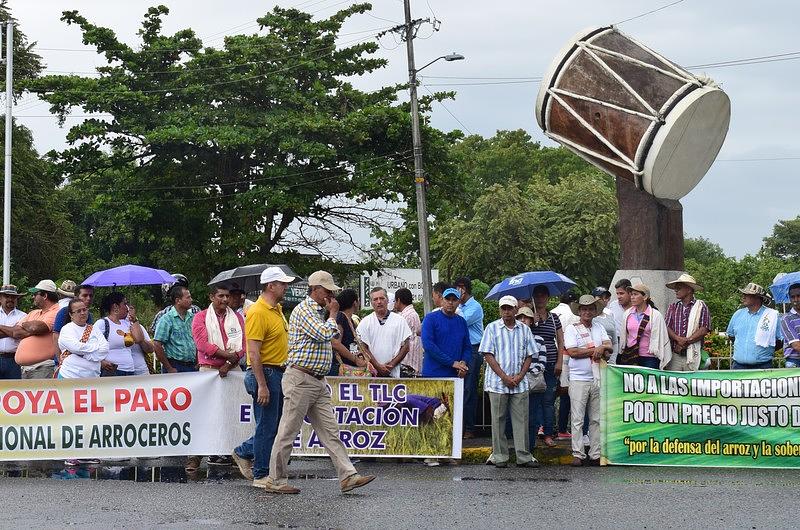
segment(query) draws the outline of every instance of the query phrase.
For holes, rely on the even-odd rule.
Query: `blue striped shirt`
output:
[[[479,352],[492,354],[500,367],[506,375],[513,376],[520,372],[526,358],[531,356],[535,362],[539,357],[539,348],[529,327],[516,320],[514,327],[510,329],[500,319],[487,324],[479,348]],[[503,383],[499,375],[487,366],[484,377],[484,391],[511,394],[529,391],[527,377],[523,379],[517,387],[509,388]],[[541,361],[544,362],[544,354]]]

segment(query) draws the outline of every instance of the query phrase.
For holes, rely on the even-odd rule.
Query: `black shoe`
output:
[[[493,465],[497,468],[506,468],[508,467],[508,463],[506,462],[498,462]]]

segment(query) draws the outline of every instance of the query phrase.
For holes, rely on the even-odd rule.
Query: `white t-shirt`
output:
[[[105,324],[107,321],[110,325],[108,336],[109,352],[105,360],[117,365],[117,370],[128,372],[135,372],[135,367],[132,355],[131,347],[125,346],[124,338],[125,334],[130,332],[130,322],[126,319],[121,320],[119,325],[109,319],[105,318],[96,321],[95,327],[100,329],[101,333],[105,331]]]
[[[86,326],[81,327],[70,321],[62,327],[58,342],[60,352],[68,351],[72,354],[67,356],[59,369],[60,376],[64,378],[87,378],[100,376],[100,362],[108,355],[108,343],[104,337],[102,331],[97,326],[93,326],[89,339],[85,342],[80,342]]]
[[[357,332],[360,338],[368,347],[377,361],[384,364],[390,361],[398,352],[402,343],[412,335],[412,331],[403,317],[391,311],[382,325],[374,312],[362,319],[357,328]],[[399,364],[391,372],[391,377],[400,377],[400,371]]]
[[[144,353],[140,345],[136,343],[131,347],[135,375],[149,375],[149,370]],[[142,330],[146,341],[150,341],[151,339],[149,334],[143,325]]]
[[[593,381],[594,377],[592,364],[594,363],[590,357],[584,358],[576,359],[569,357],[569,376],[570,380],[581,381]],[[588,347],[588,340],[579,334],[578,325],[574,324],[564,328],[564,345],[566,349]],[[591,341],[595,347],[600,345],[605,341],[610,341],[609,337],[604,327],[598,322],[593,321],[590,329],[588,330],[591,336]]]

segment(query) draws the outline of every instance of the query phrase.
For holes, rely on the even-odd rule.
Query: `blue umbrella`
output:
[[[163,270],[135,265],[125,265],[95,272],[83,281],[83,285],[91,285],[96,287],[117,286],[150,285],[156,285],[166,283],[171,284],[176,282],[175,278],[167,272]]]
[[[535,287],[542,285],[547,287],[551,296],[559,296],[567,292],[576,286],[575,282],[563,275],[552,271],[533,271],[523,273],[507,278],[493,286],[486,297],[486,299],[496,300],[506,295],[511,295],[518,299],[528,299],[532,298],[532,294]]]
[[[795,272],[782,275],[770,288],[771,292],[776,303],[789,303],[789,296],[788,292],[790,286],[796,283],[800,283],[800,272]]]

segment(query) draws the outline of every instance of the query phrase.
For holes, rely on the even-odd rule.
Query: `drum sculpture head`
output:
[[[730,119],[730,100],[712,80],[696,76],[612,27],[583,30],[565,46],[554,60],[542,81],[536,104],[536,118],[545,134],[612,176],[632,181],[639,188],[659,198],[679,199],[689,193],[705,175],[716,158],[727,133]]]

